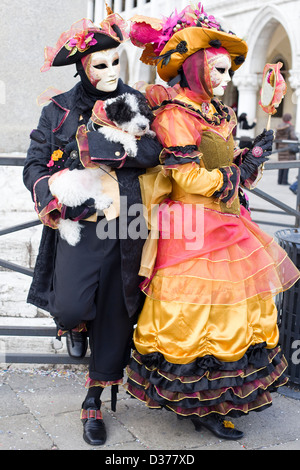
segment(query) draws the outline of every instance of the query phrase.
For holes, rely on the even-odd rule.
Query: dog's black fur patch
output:
[[[133,112],[131,108],[125,100],[119,97],[112,103],[107,105],[106,106],[105,108],[108,119],[115,122],[119,125],[124,124],[122,123],[127,122],[131,121],[135,114],[135,112]]]
[[[124,98],[121,94],[120,96],[115,99],[114,102],[105,106],[105,110],[108,118],[119,125],[121,125],[126,122],[130,122],[136,114],[132,109],[128,102]],[[150,124],[153,122],[154,117],[152,112],[148,105],[146,100],[143,95],[133,95],[137,102],[140,114],[144,115],[149,120]]]

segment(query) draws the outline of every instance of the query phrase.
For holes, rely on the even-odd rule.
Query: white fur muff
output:
[[[100,168],[86,168],[82,170],[75,169],[71,171],[67,169],[55,174],[50,178],[49,187],[52,194],[57,198],[59,203],[63,204],[70,207],[74,207],[83,204],[87,199],[92,198],[95,200],[95,208],[100,211],[109,207],[113,202],[111,198],[102,193],[101,177],[105,174]],[[82,225],[77,221],[73,221],[69,219],[60,219],[58,225],[58,229],[62,238],[67,241],[70,245],[74,246],[80,241]]]

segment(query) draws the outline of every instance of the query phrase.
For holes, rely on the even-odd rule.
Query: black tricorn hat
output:
[[[105,20],[100,23],[100,26],[96,26],[91,20],[85,18],[73,24],[69,30],[62,33],[59,38],[55,47],[45,47],[45,62],[41,69],[42,72],[49,70],[51,66],[63,66],[73,64],[81,60],[81,58],[87,55],[98,51],[110,49],[118,47],[121,43],[125,42],[129,37],[126,31],[127,23],[117,14],[109,14]]]

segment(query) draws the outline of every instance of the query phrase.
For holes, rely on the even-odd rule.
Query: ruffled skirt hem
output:
[[[252,346],[243,357],[238,361],[226,363],[218,360],[211,356],[202,357],[189,364],[172,364],[166,361],[159,352],[142,356],[135,350],[127,370],[128,379],[125,387],[130,394],[143,402],[150,408],[164,408],[184,417],[201,417],[214,413],[236,417],[254,411],[259,411],[272,404],[271,392],[275,391],[281,386],[286,384],[288,380],[284,373],[287,367],[287,362],[279,347],[270,350],[266,349],[264,344]]]

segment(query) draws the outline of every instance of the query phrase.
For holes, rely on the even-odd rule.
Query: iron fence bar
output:
[[[266,170],[283,169],[290,168],[288,169],[295,168],[300,168],[300,160],[286,160],[288,161],[271,162],[269,161],[264,164],[264,169]]]
[[[5,166],[24,166],[25,158],[26,157],[0,157],[0,165]]]
[[[285,216],[289,216],[291,214],[288,214],[282,211],[270,210],[266,209],[254,208],[251,207],[251,212],[255,211],[256,212],[267,213],[279,215]]]
[[[289,214],[294,216],[298,218],[300,218],[300,212],[297,210],[290,207],[278,200],[268,194],[257,188],[254,189],[250,191],[252,192],[252,193],[267,201],[283,210]]]
[[[38,218],[38,220],[36,220],[21,224],[15,226],[0,230],[0,236],[18,231],[35,226],[41,224],[41,222]]]
[[[289,152],[290,148],[289,150],[289,147],[284,147],[280,149],[280,152]],[[279,149],[276,149],[272,150],[271,154],[277,154],[279,151]]]
[[[29,276],[33,277],[33,269],[31,268],[22,267],[22,266],[9,262],[5,260],[0,259],[0,266],[7,269],[21,273]]]
[[[300,146],[300,144],[299,140],[295,140],[283,139],[275,139],[274,141],[275,143],[279,142],[286,143],[286,142],[293,143],[298,143]]]
[[[272,213],[282,215],[290,215],[295,216],[295,225],[283,224],[279,224],[283,227],[290,227],[292,226],[296,228],[300,226],[300,185],[298,185],[297,197],[296,204],[296,211],[288,206],[284,205],[282,202],[275,199],[258,189],[257,188],[251,191],[254,194],[261,198],[266,200],[272,204],[280,208],[284,212],[251,208],[251,212],[259,212]],[[292,161],[268,162],[265,163],[264,168],[265,170],[269,170],[289,168],[298,168],[298,181],[300,181],[300,160],[294,160]],[[275,223],[265,221],[255,220],[256,224],[273,225]]]
[[[295,140],[281,139],[274,139],[273,142],[276,143],[295,143],[300,145],[300,144],[299,140]],[[234,139],[238,141],[242,139],[242,138],[246,136],[235,136]],[[250,136],[249,139],[251,139]]]
[[[0,328],[0,336],[35,336],[52,337],[56,337],[56,331],[57,333],[56,327],[52,327],[40,326],[42,327],[20,326],[2,325]]]
[[[276,226],[279,224],[276,224],[276,223],[263,220],[258,220],[254,219],[254,222],[257,224],[272,226]],[[294,228],[296,226],[289,224],[282,223],[281,222],[280,227],[290,228]]]
[[[0,352],[0,363],[16,363],[24,364],[28,363],[45,364],[88,364],[89,360],[89,356],[77,359],[72,357],[67,354],[54,353],[50,354],[29,353],[24,353],[20,352],[16,353],[5,353]],[[51,327],[43,326],[39,327],[21,326],[15,326],[5,325],[0,327],[0,336],[16,336],[25,337],[29,336],[42,337],[56,337],[56,333],[57,331],[55,327]]]
[[[0,363],[13,363],[26,364],[24,363],[33,364],[89,364],[89,356],[85,356],[84,358],[77,359],[70,356],[66,354],[55,353],[51,354],[43,354],[17,353],[0,353]]]

